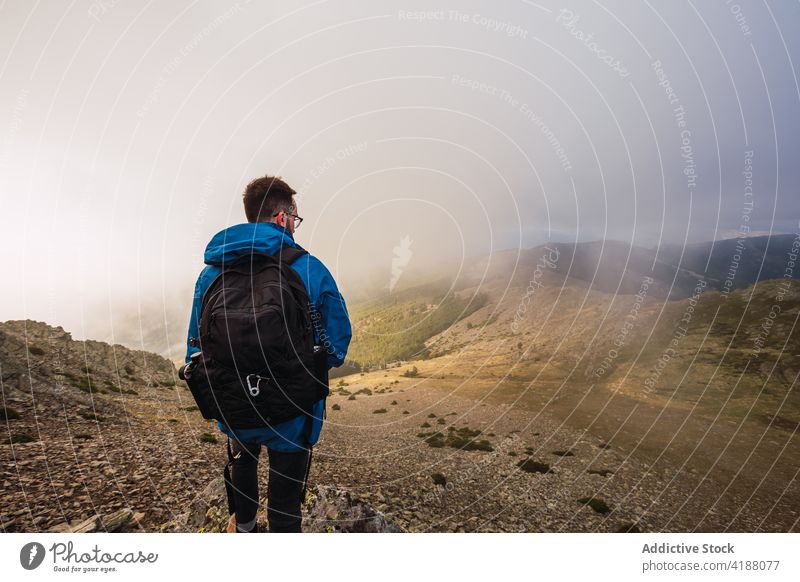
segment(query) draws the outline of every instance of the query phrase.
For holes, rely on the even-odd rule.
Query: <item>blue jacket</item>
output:
[[[206,266],[200,274],[195,287],[192,310],[189,325],[188,338],[198,337],[202,296],[210,284],[221,271],[221,266],[244,254],[255,252],[275,253],[283,243],[300,248],[288,230],[274,223],[260,222],[234,225],[216,234],[209,243],[205,252]],[[320,324],[314,327],[315,343],[328,351],[328,367],[339,367],[344,361],[352,335],[350,321],[345,302],[331,274],[321,261],[307,253],[297,259],[291,266],[299,275],[306,289],[311,303],[320,315]],[[243,442],[259,443],[278,451],[287,452],[298,451],[316,443],[319,437],[325,416],[325,398],[315,403],[309,442],[306,442],[305,430],[307,417],[299,416],[269,428],[241,429],[234,432],[220,421],[217,427],[227,435]],[[189,345],[187,338],[186,362],[199,349]]]

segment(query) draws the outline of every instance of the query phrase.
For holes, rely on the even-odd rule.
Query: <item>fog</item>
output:
[[[799,5],[795,2],[545,3],[423,2],[203,2],[139,3],[110,0],[35,4],[14,0],[0,8],[0,251],[5,274],[0,291],[0,320],[29,318],[63,326],[77,337],[99,338],[180,356],[191,292],[207,240],[226,226],[245,221],[240,197],[247,181],[264,174],[279,174],[298,191],[299,214],[305,219],[295,239],[324,262],[339,281],[346,299],[366,296],[369,289],[391,287],[394,249],[401,244],[408,269],[452,265],[503,249],[525,248],[547,241],[615,239],[645,246],[736,237],[744,232],[796,233],[800,216],[798,154],[800,95],[797,78]]]

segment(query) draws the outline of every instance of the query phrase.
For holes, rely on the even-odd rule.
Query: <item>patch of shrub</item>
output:
[[[616,533],[642,533],[641,530],[636,523],[631,522],[620,525],[616,530]]]
[[[204,443],[210,443],[215,444],[218,442],[216,437],[213,435],[209,433],[203,433],[200,438],[200,441]]]
[[[445,440],[441,433],[435,433],[426,437],[425,441],[430,447],[435,448],[441,448],[445,446]]]
[[[83,377],[76,380],[78,381],[73,385],[83,392],[89,393],[95,390],[91,381],[88,377]]]
[[[402,373],[401,376],[406,377],[417,377],[419,372],[416,366],[414,366],[409,370],[407,370]]]
[[[125,365],[124,368],[125,373],[130,376],[131,376],[134,374],[135,370],[133,366],[129,365]]]
[[[399,403],[395,400],[394,400],[389,404],[392,405],[396,405]]]
[[[27,433],[20,433],[12,435],[8,439],[4,439],[4,444],[21,444],[33,442],[37,440]]]
[[[77,433],[79,434],[75,434],[73,438],[77,440],[91,440],[93,439],[92,435],[85,433]]]
[[[17,410],[11,407],[0,407],[0,420],[10,420],[19,419],[20,416]]]
[[[446,485],[447,481],[446,477],[441,473],[432,473],[431,477],[434,484],[442,486]]]
[[[348,400],[356,400],[356,396],[352,394],[348,397]]]
[[[431,418],[436,418],[437,416],[436,414],[432,413],[431,413],[426,417]]]
[[[406,415],[410,414],[409,411],[405,410],[401,413],[404,415]]]
[[[200,409],[195,405],[191,405],[193,406],[189,406],[180,408],[180,410],[187,411],[196,411]]]
[[[424,422],[424,423],[420,425],[423,428],[430,428],[431,426],[428,422]]]
[[[365,387],[355,392],[355,394],[359,394],[372,395],[372,391],[368,388]]]
[[[490,452],[494,450],[492,444],[487,440],[484,439],[480,440],[476,440],[468,441],[461,446],[456,446],[452,444],[453,448],[459,448],[463,450],[474,450]]]
[[[167,422],[172,423],[177,423],[179,422],[178,419],[173,418],[169,418]]]
[[[45,352],[43,349],[36,346],[28,346],[28,352],[32,355],[36,356],[40,356],[45,354]]]
[[[610,474],[614,474],[614,471],[609,469],[590,469],[586,471],[589,474],[599,475],[603,477],[605,477]]]
[[[590,507],[596,512],[601,514],[605,514],[610,512],[611,510],[605,501],[601,499],[592,497],[585,497],[577,500],[577,502],[584,505],[588,505]]]
[[[373,410],[373,414],[379,414],[386,413],[387,411],[387,409],[383,408],[378,408],[380,409]]]
[[[91,410],[84,410],[77,413],[86,420],[89,420],[97,422],[102,422],[103,418]]]
[[[335,404],[332,405],[332,410],[341,410],[341,406],[340,405],[335,403]]]
[[[476,429],[471,429],[467,427],[463,427],[458,429],[453,429],[457,434],[463,438],[473,438],[479,436],[481,433],[481,431]]]
[[[491,444],[488,440],[475,440],[482,431],[469,429],[468,427],[464,427],[457,429],[451,426],[448,430],[446,437],[441,432],[429,433],[421,433],[417,436],[424,437],[429,446],[436,447],[440,447],[447,446],[453,448],[469,451],[473,450],[488,451],[494,450]],[[421,427],[431,426],[425,422]]]
[[[569,450],[561,450],[557,451],[553,451],[552,454],[557,456],[564,457],[574,456],[573,452]]]
[[[600,443],[598,446],[599,448],[604,449],[606,450],[611,448],[611,445],[608,443],[603,442],[605,443]]]
[[[516,464],[522,470],[531,473],[539,473],[546,474],[552,471],[548,464],[535,461],[529,458],[527,458]]]

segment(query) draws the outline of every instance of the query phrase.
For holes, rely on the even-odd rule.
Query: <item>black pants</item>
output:
[[[289,452],[282,452],[267,448],[269,465],[267,515],[270,532],[301,532],[301,497],[309,466],[309,451]],[[237,524],[244,524],[254,520],[258,509],[259,491],[257,472],[261,444],[245,443],[230,438],[231,451],[234,457],[230,472]]]

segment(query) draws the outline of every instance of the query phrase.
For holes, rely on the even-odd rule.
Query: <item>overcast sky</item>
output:
[[[439,2],[136,2],[125,0],[38,2],[12,0],[0,8],[0,250],[5,274],[0,290],[0,320],[30,318],[62,325],[78,336],[113,338],[112,318],[147,327],[139,313],[183,317],[208,238],[226,226],[244,221],[240,195],[248,180],[267,173],[282,175],[297,191],[302,224],[296,239],[329,266],[347,295],[369,268],[390,271],[394,248],[408,235],[412,262],[421,265],[557,240],[621,239],[643,245],[735,237],[747,213],[753,231],[797,232],[800,215],[798,144],[800,129],[798,2]]]

